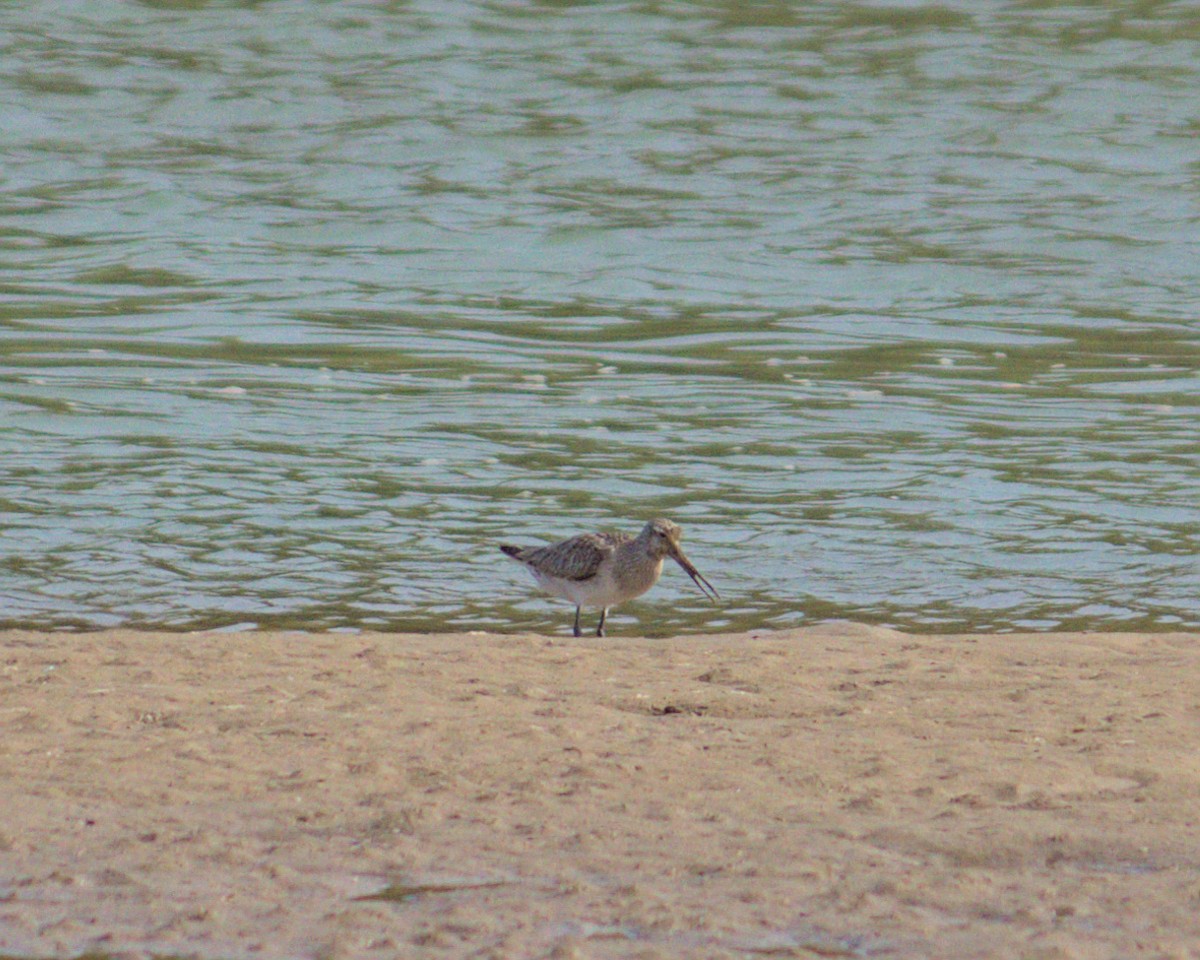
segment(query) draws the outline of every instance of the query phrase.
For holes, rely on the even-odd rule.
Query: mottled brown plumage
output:
[[[583,581],[595,576],[597,571],[606,558],[612,555],[620,544],[634,539],[631,534],[616,532],[601,532],[579,535],[556,544],[546,546],[518,548],[502,544],[501,550],[520,562],[537,569],[545,575],[575,581]]]

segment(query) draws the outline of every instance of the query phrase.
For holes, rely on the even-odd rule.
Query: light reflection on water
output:
[[[145,5],[121,22],[20,13],[0,79],[13,116],[0,195],[0,364],[0,624],[97,625],[566,629],[570,612],[545,601],[492,546],[669,516],[684,525],[689,553],[726,599],[714,610],[676,570],[650,595],[614,615],[614,633],[748,629],[843,617],[931,629],[1199,627],[1196,325],[1194,133],[1194,43],[1170,10],[1095,22],[1090,7],[649,4],[634,8],[292,3]]]

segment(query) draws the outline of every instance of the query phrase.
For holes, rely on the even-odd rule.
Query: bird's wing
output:
[[[595,533],[577,536],[553,545],[523,551],[519,559],[547,575],[569,580],[580,581],[589,579],[595,575],[600,565],[616,548],[619,544],[631,538],[628,534],[614,533]]]

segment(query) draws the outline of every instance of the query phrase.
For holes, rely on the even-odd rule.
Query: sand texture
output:
[[[1138,958],[1200,956],[1200,637],[1178,634],[916,636],[848,624],[734,636],[580,639],[493,635],[46,633],[0,633],[0,955],[44,956],[347,957],[609,958],[752,957]]]

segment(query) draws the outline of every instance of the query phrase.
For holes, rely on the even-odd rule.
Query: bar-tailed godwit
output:
[[[607,532],[583,534],[552,545],[521,547],[505,544],[499,549],[529,570],[544,591],[568,600],[575,605],[574,636],[581,637],[580,616],[582,607],[600,608],[601,613],[596,635],[602,637],[608,610],[619,603],[638,597],[650,589],[660,578],[665,557],[671,557],[684,569],[702,592],[715,601],[720,596],[684,554],[680,546],[681,528],[670,520],[656,519],[649,522],[636,537],[630,534]]]

